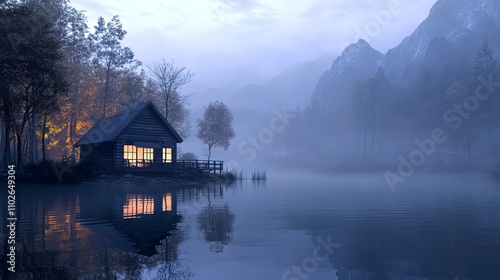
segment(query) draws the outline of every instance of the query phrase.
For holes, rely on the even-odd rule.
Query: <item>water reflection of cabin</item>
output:
[[[99,190],[100,200],[95,200],[96,193],[82,193],[80,199],[80,220],[85,221],[93,221],[85,223],[85,226],[112,239],[113,244],[117,247],[125,251],[129,251],[129,241],[135,248],[134,253],[138,253],[146,256],[151,256],[158,253],[157,248],[162,242],[166,238],[171,235],[171,231],[176,230],[177,223],[181,220],[181,216],[177,214],[177,196],[175,191],[159,191],[146,193],[142,192],[138,193],[131,192],[125,193],[116,193]],[[127,241],[123,242],[119,236],[125,236]]]

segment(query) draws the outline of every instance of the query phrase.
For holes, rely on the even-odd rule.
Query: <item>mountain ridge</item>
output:
[[[409,90],[422,79],[420,71],[423,67],[439,69],[441,71],[453,63],[453,61],[464,60],[466,64],[470,64],[479,48],[484,41],[489,42],[495,55],[500,53],[500,1],[492,0],[439,0],[432,7],[427,18],[408,36],[403,39],[397,46],[388,50],[379,66],[383,66],[391,82],[402,88]],[[346,51],[362,44],[366,49],[370,45],[364,41],[358,41],[345,49],[341,56],[337,57],[333,63],[331,68],[321,76],[312,95],[312,99],[322,104],[325,110],[335,110],[340,106],[337,104],[344,102],[356,82],[363,77],[368,77],[373,74],[377,59],[364,53]],[[358,61],[354,64],[342,64],[341,61]],[[345,75],[346,71],[351,75]]]

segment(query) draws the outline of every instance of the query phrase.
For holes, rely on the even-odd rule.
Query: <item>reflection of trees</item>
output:
[[[158,273],[155,279],[164,280],[187,280],[193,277],[195,273],[192,273],[188,267],[186,267],[182,266],[180,262],[176,260],[177,261],[166,261],[163,266],[159,268]]]
[[[179,248],[180,243],[185,240],[185,235],[183,231],[178,229],[171,235],[166,237],[162,242],[161,248],[158,248],[159,255],[166,257],[161,266],[158,270],[158,273],[155,279],[182,280],[187,280],[194,276],[194,273],[191,272],[189,267],[182,266],[178,259],[180,253]]]
[[[230,210],[228,205],[226,203],[223,207],[219,206],[212,206],[210,200],[207,207],[204,207],[198,215],[198,228],[202,233],[205,241],[210,243],[210,251],[217,253],[223,252],[224,246],[229,244],[232,240],[233,225],[235,220],[235,216]]]
[[[120,221],[123,210],[122,199],[123,193],[118,193],[112,189],[100,188],[83,188],[75,190],[58,190],[54,193],[43,190],[34,189],[23,192],[22,197],[18,204],[19,228],[15,279],[141,279],[145,277],[160,279],[191,279],[194,275],[190,268],[179,260],[179,246],[186,238],[188,227],[180,226],[176,217],[176,197],[172,190],[172,214],[154,210],[160,214],[157,221],[152,220],[153,216],[144,217],[139,226],[129,226],[133,220]],[[221,199],[226,189],[222,184],[208,186],[199,190],[187,189],[179,193],[186,194],[185,200],[192,199],[209,198],[198,218],[198,226],[203,232],[206,241],[212,243],[211,250],[222,253],[224,245],[231,243],[234,218],[227,205],[213,206],[209,200]],[[156,253],[152,256],[139,254],[136,247],[155,246]],[[5,230],[7,222],[7,213],[0,211],[0,223]],[[146,193],[162,198],[165,191]],[[5,255],[7,246],[5,241],[0,248],[1,253]],[[0,194],[0,204],[6,203],[6,196]],[[160,198],[154,205],[161,209],[162,204]],[[176,227],[168,227],[167,223],[176,223]],[[132,239],[142,246],[134,246]],[[154,238],[155,242],[148,242]],[[6,261],[2,268],[6,268]]]
[[[31,252],[23,250],[21,256],[22,261],[22,265],[21,269],[17,268],[17,272],[21,272],[21,278],[26,277],[31,277],[31,279],[74,279],[74,271],[68,267],[64,267],[60,265],[56,262],[60,257],[59,251],[53,251]]]
[[[342,280],[393,279],[463,279],[500,279],[500,267],[493,264],[493,260],[500,259],[500,242],[498,238],[500,231],[497,225],[498,216],[490,214],[487,209],[495,209],[496,201],[484,197],[483,190],[470,190],[470,194],[464,191],[464,197],[458,201],[453,193],[450,198],[447,190],[432,190],[432,195],[422,196],[417,199],[407,193],[392,195],[366,193],[367,199],[349,200],[350,192],[340,193],[331,203],[336,206],[326,214],[303,217],[308,205],[296,205],[297,210],[290,210],[283,218],[292,230],[309,232],[313,237],[331,235],[332,242],[340,244],[330,256],[330,263],[337,272],[337,277]]]
[[[481,266],[481,257],[486,253],[478,249],[481,244],[469,237],[474,236],[473,229],[479,227],[478,217],[467,209],[442,209],[438,215],[433,213],[436,226],[416,226],[413,219],[404,217],[392,218],[386,222],[382,228],[377,221],[360,219],[356,225],[343,224],[343,237],[342,246],[338,248],[339,253],[330,259],[334,267],[340,270],[336,275],[341,279],[386,279],[396,276],[400,279],[413,279],[410,277],[416,275],[429,279],[468,279],[476,274],[472,268]],[[481,271],[482,275],[499,273],[497,269],[489,271]],[[480,279],[498,279],[492,275],[487,275],[492,277],[485,277]]]
[[[92,216],[96,213],[113,216],[113,204],[109,202],[120,196],[110,190],[105,189],[87,189],[78,193],[73,190],[65,192],[58,189],[58,194],[54,194],[43,190],[37,191],[24,192],[18,204],[19,225],[18,230],[16,254],[16,275],[11,279],[143,279],[144,271],[150,271],[155,279],[190,279],[193,275],[188,267],[178,261],[180,243],[185,239],[184,228],[164,232],[166,238],[156,245],[157,254],[150,256],[141,255],[137,253],[128,239],[119,239],[124,235],[119,232],[112,236],[107,234],[117,232],[116,225],[109,224],[108,217]],[[6,228],[6,214],[0,210],[2,228]],[[158,223],[170,223],[169,219],[161,218]],[[87,216],[82,217],[82,205],[86,208]],[[4,255],[6,250],[2,249]]]

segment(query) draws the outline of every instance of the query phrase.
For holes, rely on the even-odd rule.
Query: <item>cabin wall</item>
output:
[[[84,145],[80,146],[80,162],[85,163],[91,163],[95,169],[100,170],[112,170],[114,167],[114,147],[113,143],[109,142],[103,142],[105,143],[100,143]]]
[[[115,169],[117,169],[119,170],[124,168],[124,144],[128,144],[124,141],[120,140],[118,141],[116,141],[114,147],[114,162]]]
[[[128,144],[132,144],[135,142],[145,142],[158,143],[162,142],[167,143],[168,146],[172,148],[173,155],[172,156],[174,163],[177,158],[177,141],[173,133],[166,127],[153,109],[150,108],[140,113],[123,131],[118,137],[115,145],[113,159],[114,157],[114,165],[116,169],[123,169],[123,151],[124,153],[123,145]],[[153,167],[162,167],[162,148],[154,148],[154,160]]]
[[[129,142],[121,140],[115,143],[114,148],[114,153],[113,157],[114,161],[114,168],[118,170],[123,169],[124,167],[124,162],[123,158],[124,148],[123,146],[126,144],[133,144],[133,140]],[[153,155],[153,167],[162,167],[163,165],[163,153],[162,148],[154,148]],[[176,162],[177,158],[177,146],[176,144],[170,148],[172,148],[172,158],[173,162]]]

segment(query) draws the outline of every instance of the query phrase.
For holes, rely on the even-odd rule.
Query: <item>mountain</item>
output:
[[[212,88],[199,95],[195,96],[196,103],[205,105],[214,100],[220,100],[226,103],[231,109],[242,109],[269,110],[286,106],[294,108],[298,105],[302,105],[309,102],[310,94],[314,89],[319,77],[329,66],[333,56],[329,55],[323,55],[315,60],[299,63],[285,70],[276,76],[259,85],[249,85],[239,88],[230,87],[217,89]]]
[[[310,98],[310,94],[314,89],[317,82],[318,78],[328,67],[332,58],[330,55],[324,55],[314,60],[297,64],[260,85],[249,85],[240,89],[240,90],[229,98],[228,102],[232,108],[247,108],[268,111],[274,108],[281,108],[284,106],[294,108],[298,105],[307,104]]]
[[[500,1],[496,0],[439,0],[432,8],[428,16],[411,35],[407,37],[396,47],[388,51],[384,61],[384,66],[389,77],[401,83],[410,85],[415,79],[415,73],[421,65],[444,64],[447,60],[460,59],[464,57],[473,58],[483,41],[488,40],[495,52],[500,54],[500,48],[498,48],[500,41]]]
[[[310,93],[313,91],[319,76],[328,68],[332,57],[327,55],[323,55],[315,60],[297,64],[281,73],[277,76],[272,78],[260,85],[250,85],[243,88],[230,98],[230,104],[236,107],[248,107],[256,109],[268,109],[274,107],[281,107],[286,106],[295,108],[298,105],[302,105],[308,102],[310,97]]]
[[[370,77],[383,62],[384,55],[374,49],[364,40],[359,40],[358,42],[347,47],[343,52],[333,63],[330,69],[321,76],[313,93],[313,99],[323,104],[330,106],[330,109],[336,110],[341,105],[346,93],[350,91],[352,87],[358,80]]]
[[[322,75],[312,95],[319,103],[331,108],[336,108],[348,94],[354,83],[360,78],[371,76],[378,65],[383,66],[391,83],[406,89],[414,88],[419,81],[425,81],[422,72],[424,68],[426,77],[441,78],[444,72],[448,71],[459,63],[463,67],[471,67],[476,54],[483,42],[487,40],[495,55],[500,58],[500,0],[439,0],[432,8],[428,16],[411,35],[403,39],[401,43],[383,55],[371,48],[368,43],[361,41],[347,47],[341,56],[334,61],[331,69]]]

